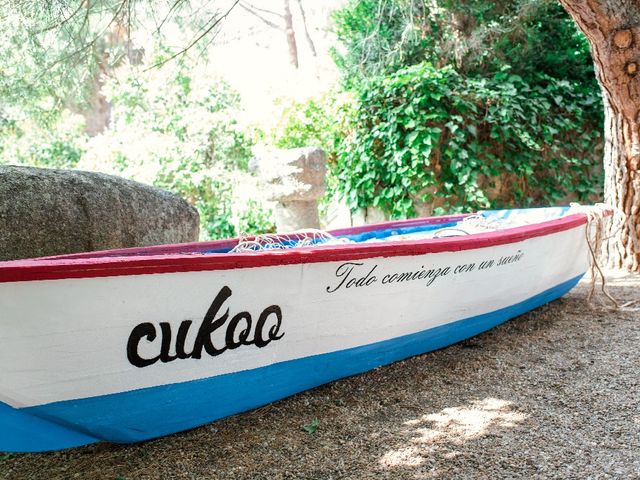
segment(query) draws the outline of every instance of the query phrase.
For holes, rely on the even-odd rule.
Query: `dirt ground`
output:
[[[582,284],[565,297],[468,341],[309,391],[245,414],[238,415],[191,431],[136,445],[99,444],[60,452],[0,456],[0,479],[314,479],[543,478],[582,479],[591,478],[640,479],[640,276],[610,277],[610,291],[625,307],[615,313],[601,306],[591,309],[585,301],[586,284]],[[316,418],[320,424],[313,435],[302,429]]]

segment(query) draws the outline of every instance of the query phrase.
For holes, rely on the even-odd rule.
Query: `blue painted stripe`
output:
[[[23,452],[43,451],[84,445],[100,441],[95,438],[29,414],[21,410],[13,408],[4,403],[0,402],[0,451]]]
[[[356,234],[347,234],[341,235],[337,238],[345,238],[357,242],[363,242],[372,239],[384,239],[392,236],[423,232],[433,231],[458,225],[459,222],[448,222],[446,223],[421,225],[417,226],[388,228],[369,231]]]
[[[421,332],[350,349],[283,362],[255,369],[186,382],[147,388],[121,393],[60,402],[26,408],[21,410],[66,426],[70,429],[82,432],[92,441],[93,437],[120,443],[140,441],[187,429],[254,408],[337,379],[349,376],[416,355],[441,348],[474,336],[510,319],[551,301],[567,293],[581,279],[580,275],[517,304],[489,313],[458,321]],[[73,446],[65,436],[58,438],[52,430],[53,438],[43,441],[39,425],[29,425],[41,436],[16,438],[16,429],[0,431],[0,451],[35,451]],[[4,427],[5,417],[0,409],[0,424]]]

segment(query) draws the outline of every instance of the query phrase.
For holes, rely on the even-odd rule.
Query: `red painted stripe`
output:
[[[106,251],[92,254],[81,254],[6,262],[0,262],[0,283],[7,282],[152,274],[181,272],[222,270],[294,264],[355,260],[377,257],[408,256],[453,251],[459,251],[513,243],[575,228],[588,222],[585,214],[576,214],[547,222],[483,234],[436,239],[333,246],[318,246],[276,251],[248,253],[200,254],[196,252],[235,244],[229,240],[201,243]],[[391,222],[331,232],[336,234],[357,233],[382,228],[404,227],[428,223],[445,223],[461,216]],[[195,252],[188,254],[179,253],[190,247]]]

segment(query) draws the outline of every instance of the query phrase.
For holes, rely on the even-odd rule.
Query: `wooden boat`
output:
[[[0,451],[40,451],[72,447],[99,441],[126,443],[145,440],[184,430],[272,402],[312,387],[458,342],[566,294],[588,269],[585,229],[587,216],[564,207],[538,209],[489,211],[476,216],[501,228],[449,237],[470,223],[465,215],[398,221],[330,232],[338,242],[317,242],[306,246],[254,252],[231,252],[238,240],[106,251],[0,263]]]

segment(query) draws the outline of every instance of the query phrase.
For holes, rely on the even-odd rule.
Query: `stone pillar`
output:
[[[308,228],[320,228],[320,222],[318,212],[318,205],[316,200],[311,201],[297,201],[277,202],[275,208],[275,219],[277,228],[279,232],[293,231]]]
[[[269,150],[257,156],[252,163],[262,182],[266,186],[269,199],[276,202],[275,212],[277,232],[286,232],[309,228],[320,228],[317,200],[326,192],[325,178],[326,172],[326,155],[324,151],[318,148],[298,148],[285,150]]]

